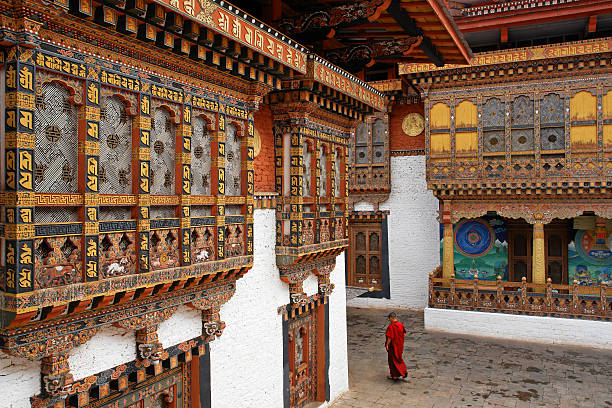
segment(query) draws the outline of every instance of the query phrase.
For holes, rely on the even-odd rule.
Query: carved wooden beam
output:
[[[326,38],[331,38],[335,35],[336,29],[350,27],[377,20],[382,12],[388,8],[392,0],[371,0],[359,3],[351,2],[341,6],[317,10],[311,13],[281,20],[277,25],[280,31],[287,33],[299,41],[305,40],[308,43]]]
[[[364,67],[371,67],[377,60],[402,57],[408,56],[422,41],[422,37],[411,37],[400,39],[396,39],[373,42],[335,49],[326,51],[325,56],[329,61],[351,72],[355,72],[360,70]]]
[[[408,35],[416,37],[421,36],[422,40],[419,47],[434,64],[440,67],[445,65],[444,59],[428,37],[424,36],[422,29],[418,27],[417,23],[406,10],[402,8],[399,0],[392,0],[390,5],[388,6],[387,11],[404,30]]]

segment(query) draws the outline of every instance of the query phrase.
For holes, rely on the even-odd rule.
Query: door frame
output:
[[[532,249],[533,241],[533,227],[525,222],[515,221],[508,220],[507,223],[508,245],[508,281],[516,282],[520,282],[523,277],[515,277],[514,266],[514,236],[517,234],[525,234],[527,238],[527,253],[525,257],[526,259],[527,275],[527,282],[532,282],[532,265],[533,247]]]

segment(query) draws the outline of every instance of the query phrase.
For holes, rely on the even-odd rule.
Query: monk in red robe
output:
[[[393,312],[388,315],[390,323],[386,331],[386,340],[385,347],[388,353],[388,362],[390,373],[389,379],[397,380],[401,377],[405,378],[407,375],[407,369],[402,357],[403,353],[404,343],[406,331],[402,323],[397,320],[397,315]]]

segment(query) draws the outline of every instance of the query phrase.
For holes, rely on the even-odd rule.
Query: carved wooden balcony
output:
[[[534,83],[527,94],[518,84],[511,84],[505,89],[493,87],[485,92],[468,90],[453,92],[453,99],[449,101],[449,93],[432,91],[426,104],[429,119],[426,128],[427,150],[427,183],[438,196],[463,195],[569,195],[578,193],[594,195],[609,194],[612,188],[610,153],[612,149],[612,139],[608,136],[612,128],[612,92],[606,88],[610,83],[610,77],[603,77],[589,82],[569,85],[566,80],[552,80],[545,83]]]
[[[612,289],[603,284],[596,286],[580,286],[576,280],[572,285],[552,284],[550,277],[546,284],[527,283],[524,277],[521,282],[510,282],[502,281],[500,276],[496,281],[481,281],[476,275],[474,280],[465,280],[441,277],[441,267],[429,275],[429,307],[435,308],[529,315],[612,321]]]

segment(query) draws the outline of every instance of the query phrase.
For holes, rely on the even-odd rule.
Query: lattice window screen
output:
[[[226,149],[225,165],[226,195],[231,196],[237,196],[241,195],[241,158],[241,141],[235,125],[229,124],[226,129],[226,134],[225,151]]]
[[[335,177],[334,181],[335,185],[335,197],[340,197],[341,195],[341,190],[340,192],[341,185],[340,181],[341,177],[341,173],[340,164],[341,159],[339,155],[337,149],[334,153],[335,160],[334,164],[335,170]]]
[[[527,96],[522,95],[515,98],[511,106],[511,123],[512,127],[511,134],[511,143],[513,151],[526,151],[534,149],[534,131],[533,127],[534,119],[534,114],[533,101]]]
[[[193,195],[211,195],[210,177],[211,165],[211,145],[210,134],[204,119],[200,117],[196,117],[193,121],[192,148],[191,153],[191,186]]]
[[[99,219],[103,221],[123,220],[127,220],[131,219],[131,208],[124,206],[100,206],[99,209]]]
[[[320,173],[320,196],[327,196],[327,154],[322,146],[320,149],[320,164],[321,168]]]
[[[130,194],[132,190],[131,159],[132,155],[132,121],[126,112],[126,105],[120,98],[107,96],[103,98],[102,103],[100,127],[100,194]]]
[[[151,139],[151,194],[158,195],[174,195],[175,191],[175,161],[175,125],[172,123],[170,114],[165,108],[157,108],[154,113],[152,122]]]
[[[43,83],[40,87],[36,99],[35,130],[35,191],[40,192],[73,193],[78,191],[78,126],[77,107],[70,103],[70,94],[66,88],[56,83]]]
[[[310,190],[311,184],[311,160],[312,158],[311,153],[308,149],[308,144],[304,142],[302,146],[303,150],[303,178],[302,183],[303,196],[307,197],[311,195],[310,193],[311,189]]]
[[[153,219],[157,219],[174,218],[176,217],[175,212],[175,207],[173,206],[151,206],[150,209],[150,218]]]
[[[34,222],[42,224],[60,223],[79,222],[78,207],[45,207],[39,206],[35,208],[34,215]]]

